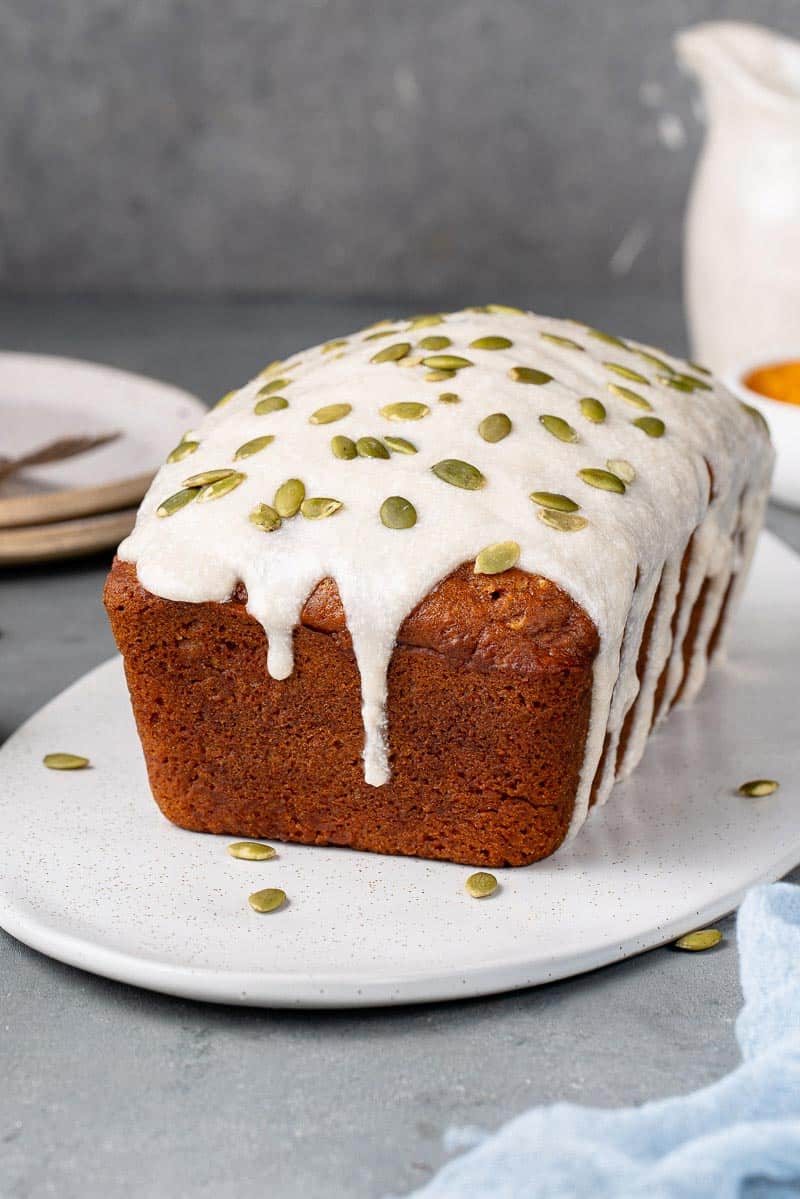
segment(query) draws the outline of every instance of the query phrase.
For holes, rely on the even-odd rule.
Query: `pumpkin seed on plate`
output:
[[[647,411],[652,411],[652,406],[648,400],[631,389],[614,383],[607,383],[608,390],[632,406]]]
[[[349,437],[342,435],[337,435],[332,438],[330,444],[332,452],[336,458],[344,460],[351,460],[355,458],[358,452],[355,442]]]
[[[513,381],[527,384],[538,385],[542,385],[552,381],[553,376],[539,369],[525,366],[517,366],[511,368],[508,373],[508,377]]]
[[[447,483],[468,490],[476,490],[482,488],[485,484],[485,478],[479,469],[465,461],[454,459],[445,459],[432,466],[432,471],[438,478]]]
[[[311,497],[303,500],[300,506],[300,512],[305,519],[323,519],[333,515],[343,507],[342,502],[329,497]]]
[[[706,950],[715,946],[722,941],[723,935],[720,930],[709,928],[695,931],[684,935],[674,942],[675,948],[694,952]]]
[[[546,341],[561,347],[580,351],[584,351],[584,347],[571,338],[543,331],[540,334],[540,338]]]
[[[756,798],[765,797],[774,793],[778,790],[780,785],[777,781],[768,779],[754,779],[741,784],[736,792],[741,796],[751,798]]]
[[[401,401],[386,405],[380,409],[380,415],[389,420],[396,421],[402,421],[419,420],[429,415],[430,409],[427,404],[410,401]]]
[[[431,370],[440,371],[454,371],[475,365],[469,360],[463,357],[456,355],[440,354],[436,355],[426,356],[423,360],[423,364]]]
[[[382,503],[379,514],[381,521],[386,528],[401,530],[413,527],[417,520],[417,513],[413,504],[405,498],[400,496],[390,496]]]
[[[233,471],[224,477],[202,487],[197,497],[198,503],[221,498],[236,489],[247,477],[244,473]]]
[[[515,566],[519,560],[520,554],[520,546],[515,540],[491,544],[484,548],[475,556],[474,573],[479,574],[492,575],[501,573]]]
[[[385,347],[374,355],[369,361],[374,364],[380,364],[390,362],[395,362],[403,358],[410,352],[411,344],[407,342],[398,342]]]
[[[324,406],[314,411],[309,418],[309,422],[313,425],[318,425],[331,423],[344,418],[352,411],[352,406],[348,403],[336,403]]]
[[[164,500],[158,507],[156,511],[158,516],[163,518],[171,516],[192,501],[199,493],[200,487],[190,487],[183,489]]]
[[[496,443],[508,436],[512,428],[512,422],[506,414],[498,412],[485,417],[478,426],[478,431],[483,440],[492,443]]]
[[[59,770],[72,770],[83,769],[89,765],[89,759],[85,757],[69,753],[49,753],[44,756],[43,763],[48,769]]]
[[[363,436],[358,439],[356,443],[356,448],[358,456],[369,458],[389,459],[390,455],[388,450],[384,444],[377,438],[369,436]]]
[[[587,419],[593,423],[602,423],[606,420],[607,412],[605,407],[600,401],[593,397],[584,397],[579,402],[582,415]]]
[[[481,336],[469,343],[469,348],[473,349],[491,351],[501,350],[511,348],[513,342],[507,337],[496,335]]]
[[[650,386],[650,381],[647,377],[636,371],[623,365],[613,362],[605,361],[602,365],[608,370],[622,377],[640,384]]]
[[[235,460],[249,457],[259,452],[272,443],[275,439],[274,435],[265,435],[250,440],[239,447],[235,452],[233,456]]]
[[[629,461],[622,459],[609,459],[606,463],[607,469],[613,474],[617,476],[627,484],[632,483],[636,477],[636,473],[635,469]]]
[[[191,440],[184,440],[179,443],[170,453],[166,459],[168,464],[179,462],[194,453],[199,448],[200,442]]]
[[[259,913],[265,913],[274,911],[281,907],[285,902],[287,897],[283,890],[275,888],[267,888],[253,893],[248,897],[248,901],[252,909]]]
[[[574,443],[579,441],[579,436],[576,430],[565,420],[557,416],[550,414],[543,414],[538,417],[539,421],[550,434],[563,442],[567,442]]]
[[[592,468],[583,468],[577,472],[577,476],[590,486],[603,490],[620,494],[625,494],[626,486],[623,480],[613,473],[607,470]]]
[[[251,861],[263,861],[275,858],[277,852],[272,845],[249,841],[235,842],[228,845],[228,853],[234,858]]]
[[[531,493],[529,498],[536,504],[543,508],[569,513],[577,511],[580,505],[570,498],[562,494],[543,491],[536,491]]]
[[[478,899],[487,897],[494,893],[498,887],[498,882],[495,876],[488,872],[481,871],[473,874],[468,877],[465,883],[465,888],[470,896]]]
[[[665,423],[659,418],[652,416],[643,416],[632,421],[633,425],[652,438],[659,438],[663,436],[666,430]]]
[[[274,506],[280,516],[285,519],[294,517],[299,511],[302,503],[305,498],[305,485],[298,479],[292,477],[279,486],[274,497]]]
[[[277,530],[281,525],[282,521],[280,516],[275,508],[265,503],[260,503],[251,511],[248,518],[250,522],[263,531],[270,532]]]
[[[571,532],[580,531],[588,525],[587,519],[582,516],[573,513],[547,508],[538,508],[537,513],[538,518],[549,527],[559,531]]]
[[[390,450],[399,453],[409,455],[418,453],[417,447],[411,442],[401,437],[390,435],[386,435],[383,440]]]
[[[426,350],[434,351],[443,350],[452,344],[450,337],[439,335],[430,335],[421,339],[419,343],[419,348]]]
[[[270,413],[288,408],[288,402],[283,396],[277,395],[269,395],[258,400],[254,406],[254,413],[257,415],[266,415]]]

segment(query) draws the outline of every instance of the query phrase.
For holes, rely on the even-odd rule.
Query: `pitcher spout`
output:
[[[739,95],[746,101],[778,108],[800,108],[800,42],[753,24],[741,22],[723,21],[703,23],[679,32],[675,38],[675,48],[678,59],[686,68],[697,76],[706,89],[727,91]]]

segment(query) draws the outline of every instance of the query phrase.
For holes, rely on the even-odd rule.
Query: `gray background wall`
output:
[[[527,282],[642,287],[678,294],[681,212],[701,132],[692,104],[693,88],[674,66],[670,40],[675,29],[704,18],[750,17],[800,36],[800,3],[788,0],[403,0],[0,0],[0,287],[10,291],[151,291],[412,297],[462,294],[486,298],[524,293]]]

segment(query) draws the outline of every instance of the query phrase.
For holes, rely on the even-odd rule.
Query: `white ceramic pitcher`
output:
[[[701,24],[680,33],[675,40],[678,57],[700,80],[708,126],[688,204],[684,264],[687,313],[694,357],[720,372],[732,371],[743,363],[783,356],[791,346],[800,357],[800,43],[756,26],[732,21]]]

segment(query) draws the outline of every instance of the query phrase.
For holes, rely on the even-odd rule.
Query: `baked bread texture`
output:
[[[743,583],[763,516],[773,458],[766,427],[702,369],[654,349],[580,325],[490,304],[484,308],[386,322],[269,366],[256,380],[228,396],[176,447],[156,477],[109,576],[104,597],[126,673],[154,797],[167,818],[190,830],[322,844],[495,866],[528,864],[552,853],[639,760],[653,725],[699,690]]]

